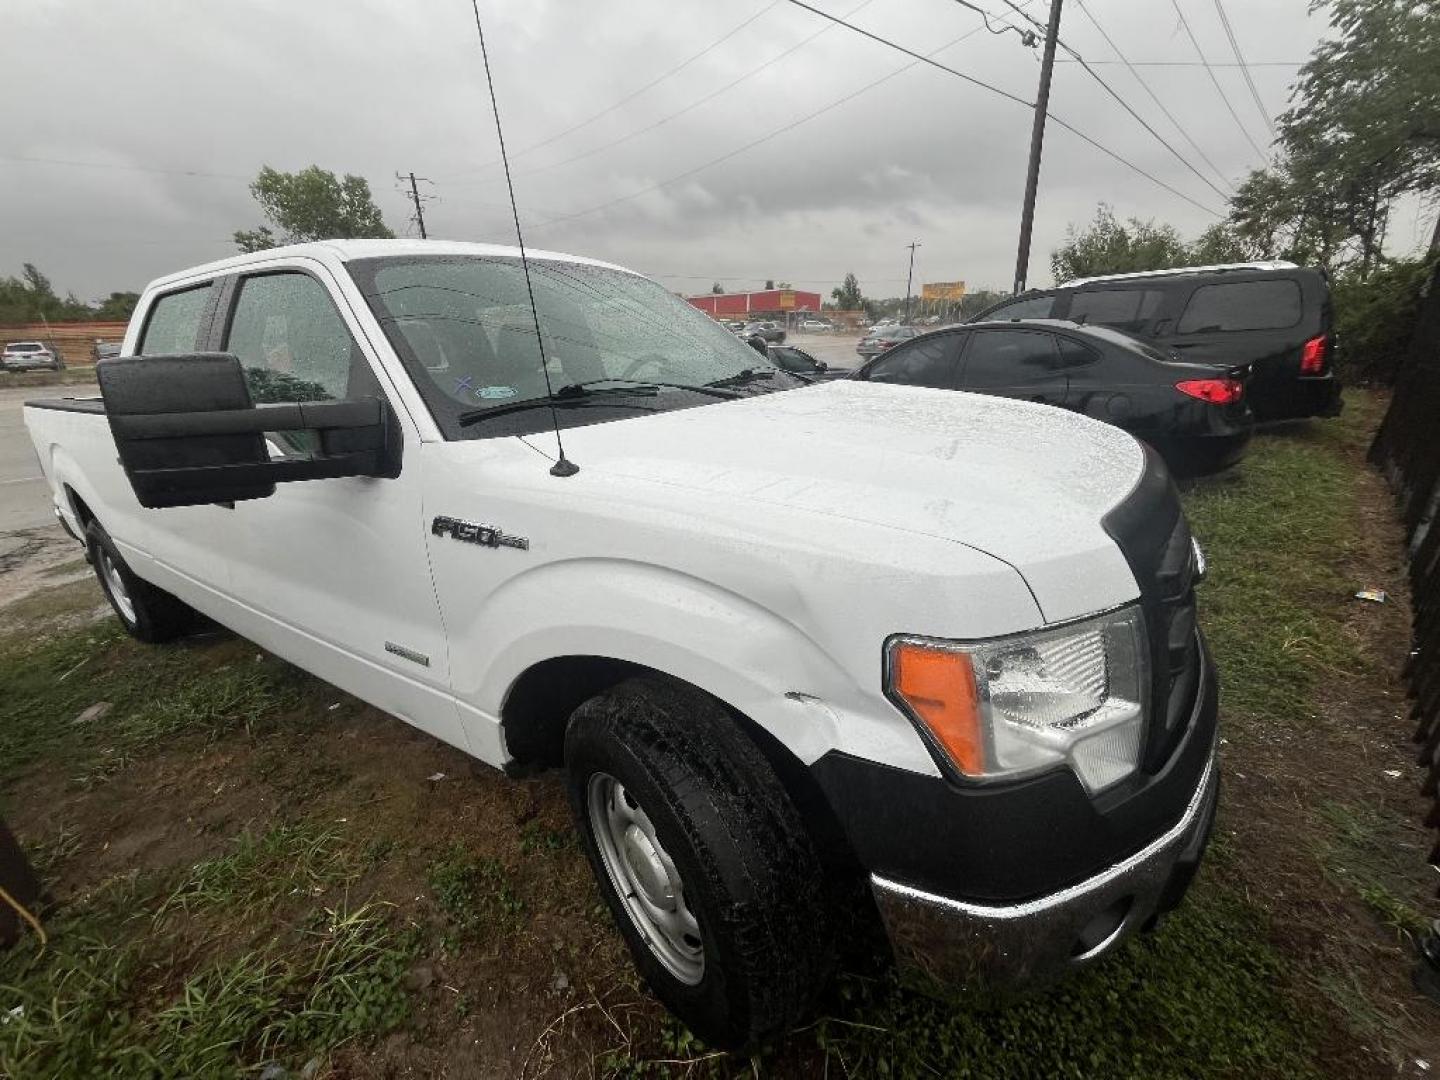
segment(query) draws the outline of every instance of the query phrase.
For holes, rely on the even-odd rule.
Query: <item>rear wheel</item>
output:
[[[86,546],[90,561],[102,589],[126,631],[137,639],[150,643],[161,643],[183,635],[194,626],[195,612],[176,597],[134,575],[119,553],[112,539],[97,521],[91,521],[86,529]]]
[[[569,795],[587,854],[604,898],[642,974],[657,997],[706,1042],[725,1049],[750,1051],[799,1023],[825,986],[833,966],[833,943],[821,867],[805,828],[770,765],[717,702],[699,691],[656,678],[635,678],[595,697],[576,710],[568,725],[565,750]]]

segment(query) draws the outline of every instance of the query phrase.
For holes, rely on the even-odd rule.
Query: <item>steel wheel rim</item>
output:
[[[111,599],[120,615],[128,623],[133,624],[137,621],[134,603],[125,585],[115,560],[102,548],[99,553],[101,575]]]
[[[649,817],[617,778],[599,771],[590,777],[587,787],[587,810],[592,833],[611,885],[648,948],[670,974],[685,985],[697,985],[704,976],[704,947],[699,925],[685,898],[684,886],[673,860],[661,844]]]

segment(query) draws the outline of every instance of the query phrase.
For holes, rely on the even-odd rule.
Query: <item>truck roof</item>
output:
[[[405,239],[337,239],[287,245],[234,256],[178,271],[154,280],[150,286],[163,286],[172,282],[197,276],[230,272],[281,257],[308,256],[322,260],[347,262],[364,258],[427,255],[460,255],[519,258],[521,253],[517,246],[455,241]],[[627,268],[587,257],[526,247],[525,254],[529,259],[596,266],[642,276]]]

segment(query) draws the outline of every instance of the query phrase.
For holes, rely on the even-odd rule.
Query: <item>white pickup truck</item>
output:
[[[703,1038],[720,1047],[751,1048],[800,1021],[833,970],[840,919],[880,919],[901,969],[939,985],[1017,985],[1098,959],[1181,900],[1207,842],[1216,804],[1216,677],[1195,620],[1193,584],[1204,568],[1163,465],[1120,430],[1062,411],[997,398],[842,380],[811,385],[778,369],[654,282],[604,262],[536,251],[526,269],[514,248],[433,242],[346,240],[262,251],[165,277],[144,291],[118,357],[98,366],[102,398],[31,401],[24,414],[61,523],[81,541],[118,616],[134,636],[157,643],[182,633],[196,610],[368,702],[507,772],[563,765],[578,826],[604,898],[653,991]]]

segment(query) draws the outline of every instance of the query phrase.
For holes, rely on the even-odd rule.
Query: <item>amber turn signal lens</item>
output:
[[[909,643],[899,643],[892,652],[892,689],[927,727],[959,769],[968,775],[979,776],[985,773],[985,753],[975,676],[970,657],[966,654]]]

